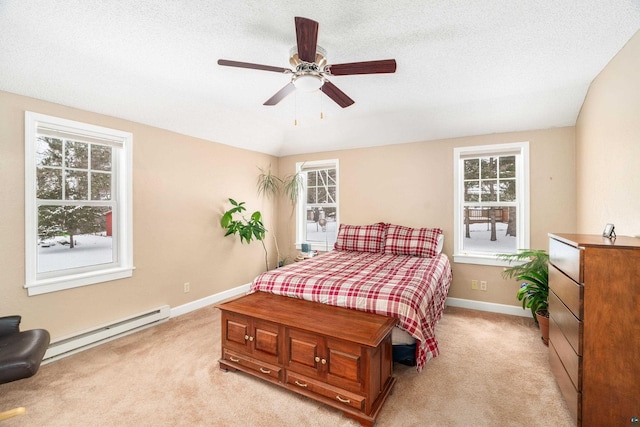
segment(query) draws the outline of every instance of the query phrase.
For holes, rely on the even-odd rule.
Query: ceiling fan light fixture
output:
[[[294,76],[292,81],[298,90],[305,92],[312,92],[317,90],[321,88],[324,83],[324,81],[321,76],[313,74],[301,74],[303,75]]]

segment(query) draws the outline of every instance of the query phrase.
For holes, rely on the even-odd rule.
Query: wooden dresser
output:
[[[396,381],[392,374],[393,363],[392,356],[391,331],[397,322],[394,318],[292,298],[257,292],[220,305],[221,319],[222,358],[219,363],[222,370],[240,370],[341,410],[348,416],[357,420],[363,425],[372,426],[383,404]]]
[[[549,347],[551,368],[573,416],[578,426],[640,426],[640,308],[640,239],[620,236],[613,240],[597,235],[567,234],[549,234],[549,284],[550,340]]]

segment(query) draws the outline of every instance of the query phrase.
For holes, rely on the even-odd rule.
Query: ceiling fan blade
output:
[[[295,17],[298,56],[300,60],[311,63],[315,63],[318,32],[318,22],[312,20],[307,18],[299,17]]]
[[[326,67],[331,75],[335,76],[348,75],[363,74],[394,73],[396,70],[396,63],[395,59],[391,59],[387,60],[382,60],[358,62],[351,63],[335,64]]]
[[[281,89],[262,105],[271,106],[275,105],[278,103],[295,90],[296,88],[294,84],[290,82],[290,83],[285,86]]]
[[[219,59],[218,61],[218,65],[225,66],[253,69],[268,71],[283,73],[292,71],[286,68],[251,63]]]
[[[341,107],[344,108],[351,105],[355,102],[333,84],[326,80],[320,90],[324,93]]]

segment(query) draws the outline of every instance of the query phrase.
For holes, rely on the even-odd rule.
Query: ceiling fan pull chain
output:
[[[297,110],[298,96],[297,92],[293,95],[295,95],[294,110],[294,126],[297,126]]]

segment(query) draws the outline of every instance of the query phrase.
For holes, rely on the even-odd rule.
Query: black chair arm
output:
[[[13,315],[15,316],[10,316],[0,317],[0,337],[9,335],[19,333],[19,327],[21,320],[21,316],[17,315]]]

